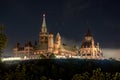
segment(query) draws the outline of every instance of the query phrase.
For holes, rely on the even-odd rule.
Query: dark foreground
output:
[[[48,60],[43,59],[41,60],[35,60],[21,61],[18,63],[10,65],[5,63],[1,63],[0,66],[0,80],[49,80],[47,79],[58,80],[60,79],[65,80],[90,80],[107,80],[111,79],[116,80],[120,80],[120,63],[119,61],[111,60],[96,60],[78,59],[46,59]],[[7,62],[10,63],[12,62]]]

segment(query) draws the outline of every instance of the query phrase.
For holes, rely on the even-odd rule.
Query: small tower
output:
[[[57,43],[59,47],[61,44],[61,37],[59,33],[59,31],[56,36],[56,45]]]
[[[53,52],[54,42],[53,38],[53,34],[50,33],[48,36],[48,52]]]
[[[54,52],[56,54],[58,54],[60,46],[61,46],[61,37],[59,33],[58,32],[55,39]]]
[[[42,27],[40,31],[39,43],[41,44],[48,43],[48,35],[46,23],[45,16],[45,14],[43,14],[43,18]]]
[[[18,52],[19,52],[20,44],[20,43],[17,42],[14,48],[13,47],[13,52],[15,55],[16,57]]]
[[[24,49],[26,54],[27,52],[28,55],[33,53],[33,47],[31,43],[31,41],[30,41],[26,43]]]
[[[20,46],[20,42],[19,44],[18,41],[13,49],[14,53],[15,53],[19,50]]]

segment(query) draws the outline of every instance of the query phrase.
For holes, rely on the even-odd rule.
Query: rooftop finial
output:
[[[45,17],[45,14],[43,14],[43,17]]]
[[[88,28],[86,35],[87,36],[91,36],[90,29]]]
[[[86,36],[91,36],[90,27],[88,21],[86,22],[87,26],[87,31]]]
[[[60,36],[60,33],[58,31],[57,36]]]

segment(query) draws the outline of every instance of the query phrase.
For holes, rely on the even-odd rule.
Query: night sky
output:
[[[6,48],[5,53],[12,52],[12,48],[14,47],[16,42],[19,42],[23,44],[28,40],[33,41],[38,40],[39,36],[39,32],[41,27],[42,19],[42,14],[46,13],[46,19],[48,31],[53,33],[55,34],[60,31],[60,34],[64,40],[65,41],[71,42],[74,44],[79,44],[84,36],[86,32],[88,27],[89,27],[94,38],[96,42],[99,42],[101,47],[106,51],[109,50],[110,52],[112,51],[116,53],[120,56],[120,50],[119,52],[120,44],[120,1],[118,0],[0,0],[0,24],[4,24],[6,29],[5,28],[5,32],[9,40],[7,50]],[[115,55],[113,52],[112,56]],[[111,55],[110,53],[107,55]]]

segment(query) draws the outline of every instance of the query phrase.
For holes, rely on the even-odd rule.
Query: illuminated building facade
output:
[[[82,41],[80,48],[79,53],[81,57],[81,58],[94,59],[99,59],[103,58],[102,50],[100,48],[99,43],[96,44],[92,35],[91,34],[89,28],[85,36]]]
[[[43,16],[43,20],[41,29],[39,35],[39,43],[35,42],[35,43],[33,46],[32,43],[30,41],[26,43],[25,44],[23,48],[22,46],[21,48],[20,43],[17,43],[15,47],[13,48],[13,52],[16,53],[14,54],[18,56],[22,54],[26,56],[35,55],[37,55],[47,53],[53,53],[57,55],[60,54],[61,51],[67,52],[68,51],[64,51],[66,50],[62,48],[64,47],[60,48],[62,44],[61,43],[61,37],[59,33],[58,32],[56,36],[55,39],[53,34],[48,32],[47,29],[45,17],[45,13]]]
[[[73,57],[74,59],[74,56],[79,56],[79,58],[98,58],[102,57],[101,51],[102,52],[99,48],[99,44],[95,45],[94,40],[89,31],[88,32],[85,37],[79,50],[75,48],[69,46],[63,45],[61,38],[60,33],[56,33],[58,34],[54,37],[54,34],[50,33],[47,31],[47,27],[45,18],[45,14],[43,14],[43,19],[42,26],[40,30],[39,37],[39,42],[36,42],[35,40],[34,46],[30,41],[26,43],[25,43],[24,47],[21,47],[19,43],[18,42],[14,48],[13,47],[13,52],[14,52],[16,56],[21,56],[21,55],[30,57],[33,56],[39,56],[41,54],[46,55],[47,52],[48,53],[53,53],[57,56],[65,57],[69,58]],[[50,54],[47,54],[48,55]]]

